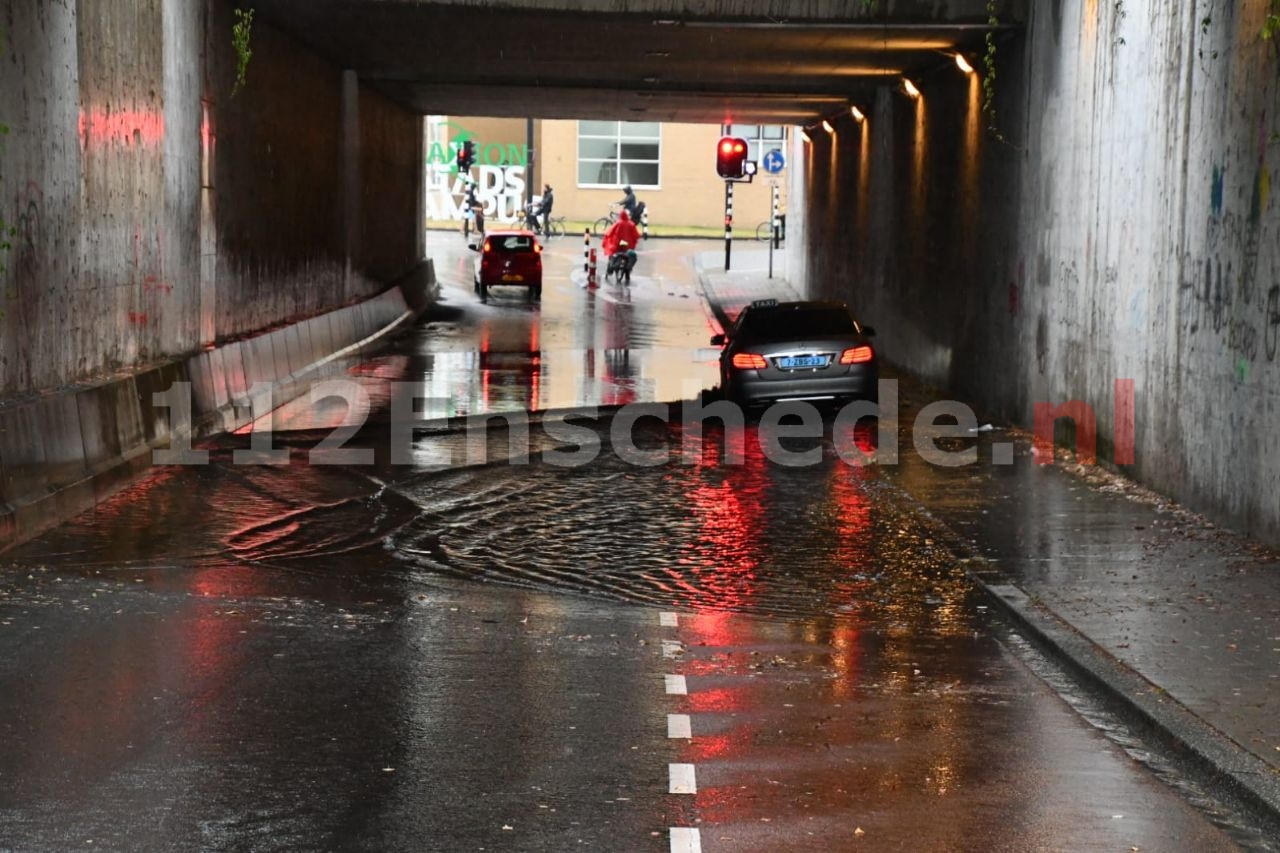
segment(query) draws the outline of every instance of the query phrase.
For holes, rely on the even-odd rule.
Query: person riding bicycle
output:
[[[620,279],[624,278],[628,280],[637,260],[637,256],[634,247],[639,243],[640,235],[627,210],[619,211],[618,221],[609,227],[602,239],[602,248],[605,255],[609,260],[606,275],[616,273]]]
[[[621,206],[622,210],[626,212],[632,221],[638,221],[638,212],[643,209],[639,207],[639,203],[631,185],[627,184],[624,188],[625,195],[617,204]]]

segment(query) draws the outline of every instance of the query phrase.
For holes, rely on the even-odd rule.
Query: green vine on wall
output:
[[[252,56],[250,41],[254,11],[253,9],[245,10],[237,8],[234,13],[237,20],[232,29],[232,40],[237,62],[237,70],[236,79],[232,92],[232,97],[245,85],[248,64]]]
[[[987,14],[987,31],[985,36],[984,73],[982,83],[982,112],[987,117],[988,130],[996,140],[1002,142],[1006,141],[997,127],[995,102],[997,73],[996,66],[997,53],[996,32],[1000,24],[997,9],[996,0],[987,0],[986,8]]]
[[[1269,0],[1267,11],[1260,34],[1263,39],[1271,43],[1274,48],[1280,47],[1280,42],[1277,38],[1280,34],[1280,0]]]

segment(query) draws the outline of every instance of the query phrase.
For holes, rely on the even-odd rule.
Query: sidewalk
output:
[[[928,464],[915,453],[909,430],[919,409],[942,396],[888,370],[889,377],[900,378],[899,465],[881,467],[882,474],[937,523],[938,536],[963,558],[971,578],[1021,630],[1153,734],[1253,810],[1280,822],[1280,559],[1275,552],[1230,533],[1119,476],[1097,467],[1076,465],[1062,454],[1055,465],[1035,465],[1029,433],[1005,426],[977,435],[978,464],[948,469]],[[792,288],[757,271],[723,273],[723,257],[695,260],[705,295],[722,325],[754,298],[796,298]],[[1014,443],[1014,465],[991,465],[993,443]],[[743,270],[759,270],[758,258],[742,258]]]

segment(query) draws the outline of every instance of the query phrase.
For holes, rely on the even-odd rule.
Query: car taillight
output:
[[[873,359],[874,355],[872,348],[865,345],[852,348],[846,349],[841,356],[840,363],[845,365],[852,364],[860,364],[869,362]]]
[[[767,366],[766,361],[763,356],[757,354],[747,353],[739,353],[734,355],[732,362],[734,368],[741,369],[763,369]]]
[[[491,252],[491,243],[487,238],[483,244],[482,250],[485,255]]]
[[[543,247],[539,244],[535,242],[534,247],[535,252],[539,254],[543,251]]]

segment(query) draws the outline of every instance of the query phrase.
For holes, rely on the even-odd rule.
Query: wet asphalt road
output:
[[[976,594],[893,480],[875,468],[844,465],[834,448],[867,434],[791,440],[788,448],[820,450],[818,464],[792,469],[765,460],[751,426],[741,438],[742,464],[725,464],[724,435],[709,429],[692,464],[627,465],[608,441],[608,421],[598,422],[599,454],[586,466],[551,465],[536,452],[558,445],[535,423],[529,463],[505,464],[509,433],[487,435],[490,464],[465,466],[465,434],[420,434],[409,466],[390,464],[385,418],[392,382],[414,381],[444,414],[679,398],[716,377],[704,343],[711,329],[680,243],[653,243],[629,291],[579,288],[580,243],[553,246],[543,307],[499,298],[482,307],[471,297],[466,253],[434,233],[445,301],[420,331],[350,372],[369,394],[364,427],[351,444],[375,450],[372,466],[310,464],[315,443],[347,414],[342,406],[291,405],[278,415],[276,445],[291,450],[289,466],[236,465],[248,436],[226,437],[211,447],[211,465],[165,469],[91,513],[6,556],[0,589],[0,850],[300,849],[685,851],[683,828],[697,828],[702,850],[1220,850],[1250,841],[1247,828],[1225,832],[1074,711]],[[644,449],[678,448],[683,430],[647,420],[636,431]]]

